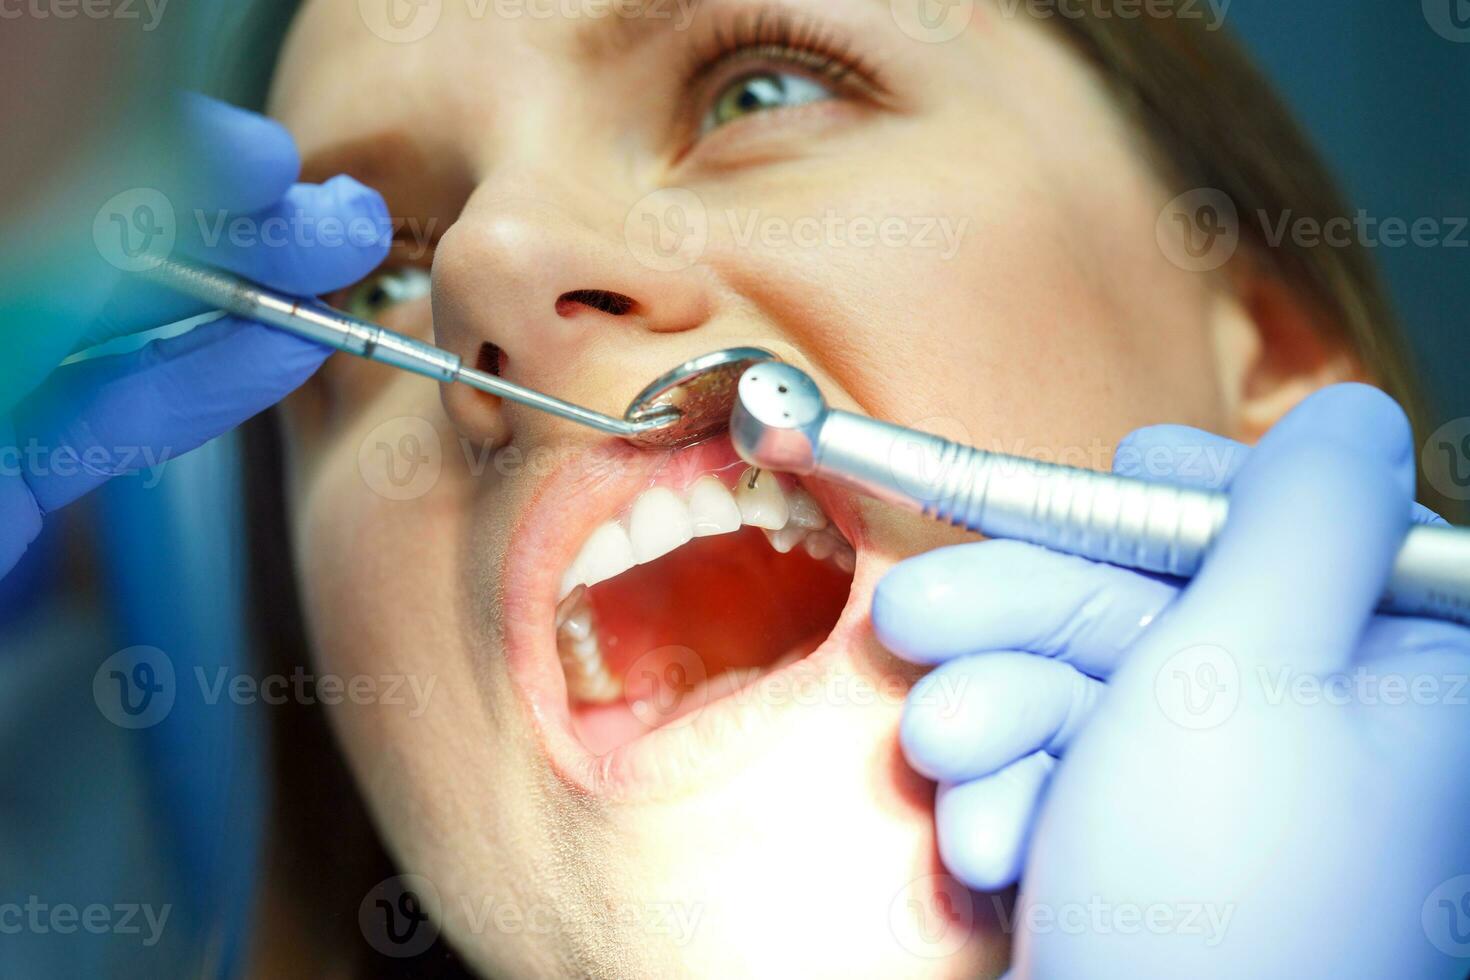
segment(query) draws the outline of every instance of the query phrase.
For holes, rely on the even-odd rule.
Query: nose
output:
[[[647,372],[652,362],[638,355],[661,335],[694,329],[710,320],[713,302],[709,284],[698,268],[664,271],[641,264],[623,236],[623,217],[612,212],[592,221],[544,199],[500,194],[471,204],[442,238],[435,254],[433,300],[436,342],[476,366],[521,384],[574,400],[590,397],[596,409],[619,415],[623,408],[596,394],[604,386],[621,390],[620,376]],[[507,409],[498,398],[454,384],[444,389],[445,407],[462,432],[479,438],[504,439]],[[638,379],[626,396],[638,390],[647,379]]]

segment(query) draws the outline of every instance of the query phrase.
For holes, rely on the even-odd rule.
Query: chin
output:
[[[572,868],[561,880],[557,921],[578,923],[564,938],[584,975],[972,977],[1001,972],[1008,949],[997,901],[965,892],[940,866],[933,831],[933,786],[908,769],[897,744],[904,696],[917,673],[882,651],[868,625],[871,591],[889,561],[872,543],[858,500],[838,490],[766,472],[756,477],[722,438],[686,450],[653,452],[610,443],[588,450],[537,482],[511,524],[495,601],[513,697],[529,732],[532,766],[553,784],[555,830],[526,845],[525,866]],[[478,935],[463,935],[455,944],[500,960]]]

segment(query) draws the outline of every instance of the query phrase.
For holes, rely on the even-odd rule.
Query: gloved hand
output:
[[[903,729],[904,748],[915,767],[941,782],[936,816],[943,857],[953,873],[976,888],[997,888],[1014,880],[1026,859],[1017,950],[1019,975],[1463,975],[1444,910],[1460,913],[1454,878],[1470,872],[1470,841],[1460,830],[1470,738],[1464,679],[1470,672],[1470,630],[1435,621],[1372,614],[1408,521],[1438,519],[1411,504],[1414,463],[1403,413],[1379,392],[1341,385],[1308,399],[1252,451],[1197,431],[1172,426],[1141,430],[1120,447],[1116,470],[1232,489],[1231,521],[1201,574],[1188,586],[1011,542],[984,542],[928,553],[894,568],[875,594],[874,620],[880,639],[909,660],[943,664],[912,691]]]
[[[9,571],[39,531],[43,517],[115,475],[166,462],[228,430],[284,397],[308,378],[332,351],[287,333],[226,316],[127,354],[76,363],[55,371],[7,415],[0,414],[0,576]],[[166,195],[178,230],[174,252],[233,271],[294,295],[314,296],[346,286],[365,276],[386,257],[392,234],[386,206],[378,193],[343,175],[320,185],[298,183],[299,162],[294,142],[281,126],[258,115],[197,95],[182,99],[178,176]],[[45,366],[48,357],[206,312],[200,304],[126,275],[92,255],[67,266],[68,274],[110,279],[103,305],[65,321],[32,324],[6,338],[10,363]]]

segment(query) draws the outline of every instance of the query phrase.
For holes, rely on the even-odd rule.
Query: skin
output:
[[[367,31],[352,0],[308,1],[281,58],[270,109],[297,137],[310,174],[347,170],[386,193],[392,213],[432,229],[433,298],[385,310],[384,323],[428,337],[474,364],[483,342],[500,346],[508,379],[616,414],[646,381],[689,356],[740,343],[768,346],[812,373],[833,404],[988,447],[1105,468],[1118,439],[1138,426],[1169,420],[1247,439],[1320,379],[1274,367],[1276,349],[1291,303],[1250,304],[1250,285],[1177,268],[1157,245],[1156,220],[1174,192],[1162,186],[1102,85],[1045,26],[981,5],[961,38],[935,45],[908,38],[876,0],[793,0],[790,10],[822,18],[882,73],[882,93],[835,89],[835,99],[747,116],[700,136],[697,124],[714,93],[680,87],[690,49],[706,44],[720,11],[749,4],[710,0],[685,32],[662,20],[637,40],[594,18],[473,17],[474,4],[445,3],[436,29],[416,43],[389,44]],[[868,500],[825,500],[860,551],[840,670],[887,692],[871,704],[821,703],[780,714],[639,791],[589,792],[553,767],[506,661],[508,619],[550,614],[552,595],[518,606],[516,544],[547,533],[545,511],[531,509],[546,471],[467,466],[464,454],[512,446],[537,459],[590,460],[602,437],[467,390],[451,390],[340,356],[288,404],[295,546],[319,673],[436,679],[428,705],[346,702],[327,711],[398,866],[432,881],[442,901],[437,924],[473,967],[495,976],[972,976],[999,973],[1009,954],[998,901],[966,895],[941,874],[933,835],[932,786],[906,768],[896,742],[903,692],[915,675],[881,649],[862,620],[875,582],[894,561],[960,538]],[[736,240],[753,211],[762,218],[939,219],[964,229],[954,255],[927,246]],[[660,272],[641,263],[624,219],[649,192],[678,187],[695,192],[709,213],[710,243],[689,268]],[[390,500],[371,466],[377,442],[395,445],[405,417],[422,420],[444,447],[438,481],[412,500]],[[616,290],[638,303],[625,317],[555,302],[570,289]],[[523,913],[488,925],[473,921],[488,905]],[[688,936],[662,920],[670,909],[698,923]],[[607,519],[567,503],[567,523]]]

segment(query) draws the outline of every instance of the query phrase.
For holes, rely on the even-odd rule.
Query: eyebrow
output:
[[[611,5],[611,16],[592,20],[578,28],[575,41],[576,49],[591,59],[604,58],[614,53],[623,54],[664,30],[671,30],[693,18],[704,0],[618,0]]]

